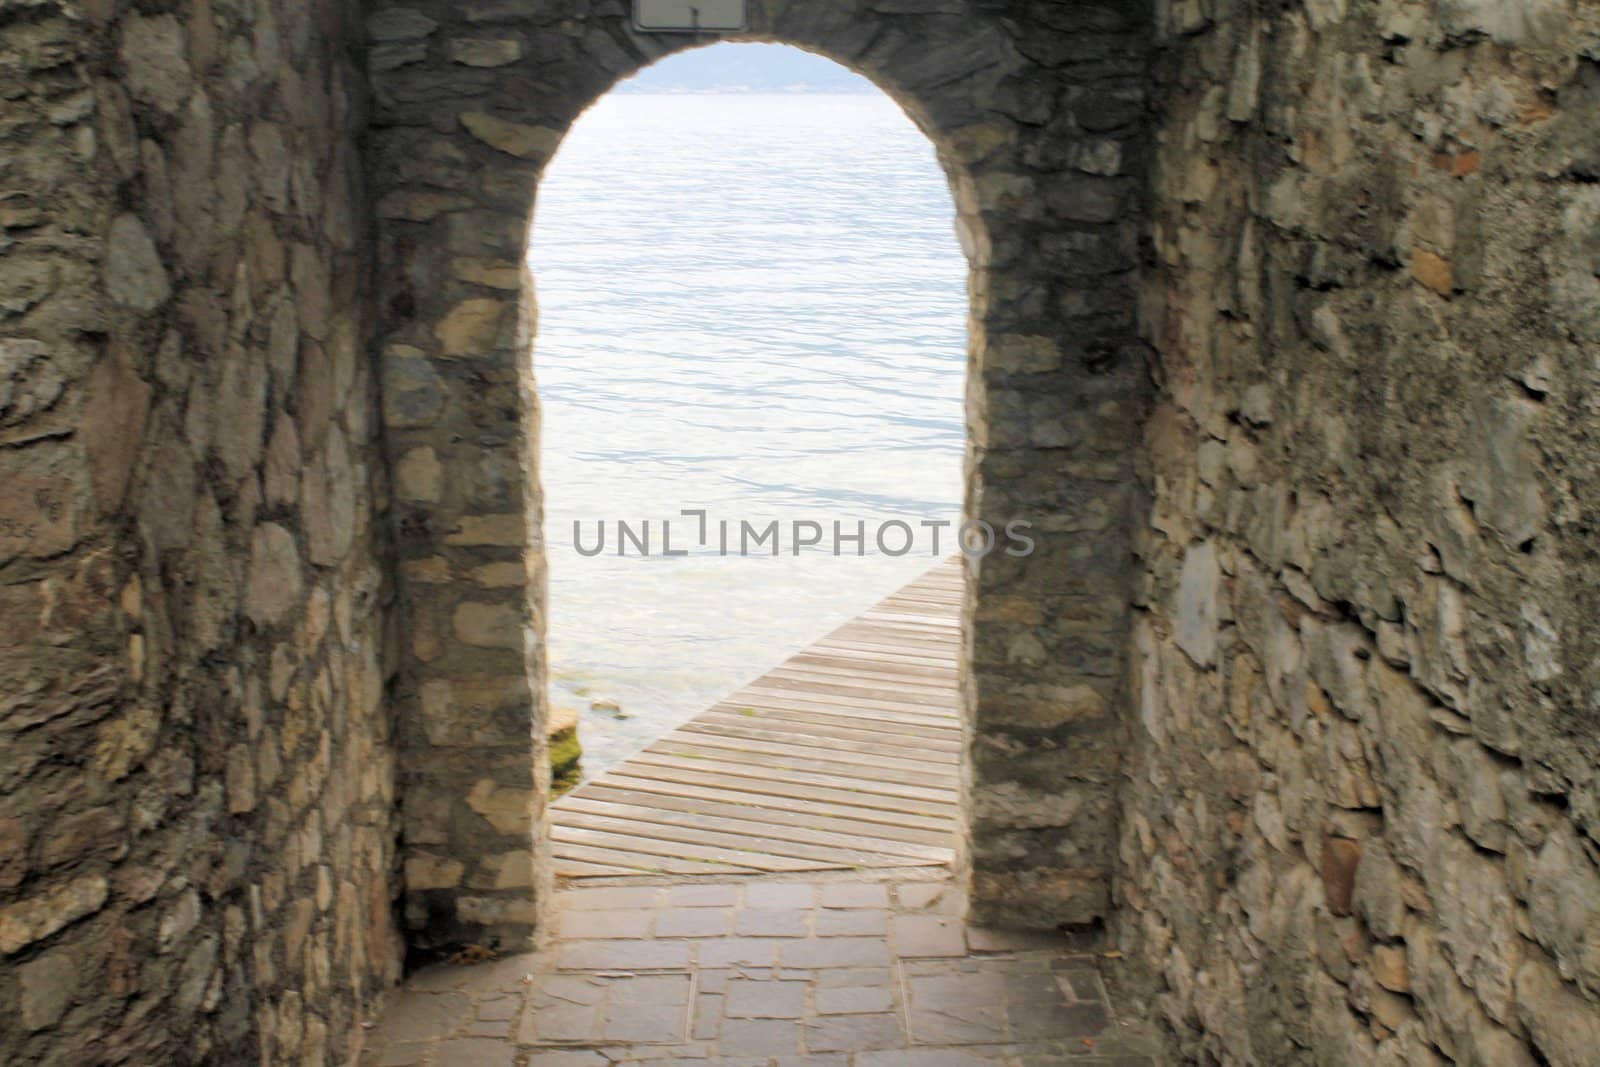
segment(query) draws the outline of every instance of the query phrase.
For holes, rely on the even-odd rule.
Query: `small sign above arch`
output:
[[[745,30],[748,25],[747,0],[633,0],[634,26],[641,31],[658,32],[733,32]]]

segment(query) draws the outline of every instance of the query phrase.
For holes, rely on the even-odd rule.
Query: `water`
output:
[[[534,357],[543,407],[542,458],[550,571],[552,700],[580,707],[589,776],[624,757],[917,576],[937,561],[922,520],[959,521],[967,269],[954,236],[952,201],[930,144],[887,97],[875,95],[610,95],[581,117],[541,184],[530,256],[538,281],[541,313]],[[782,555],[720,556],[717,520],[740,523],[784,522]],[[905,519],[917,535],[911,554],[887,556],[871,542],[879,521]],[[617,557],[616,520],[651,521],[652,555]],[[867,522],[867,556],[832,555],[832,523]],[[807,518],[823,524],[822,548],[792,554],[788,523]],[[590,549],[605,519],[606,552],[588,559],[573,550],[574,519]],[[677,517],[685,507],[709,511],[711,545],[693,546],[698,522]],[[661,519],[672,519],[672,546],[695,549],[681,558],[660,555]],[[589,706],[614,701],[622,714]]]

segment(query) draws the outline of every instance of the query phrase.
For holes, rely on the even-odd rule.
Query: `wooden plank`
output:
[[[666,856],[636,853],[616,846],[595,846],[579,841],[569,840],[560,824],[552,824],[552,853],[558,862],[568,859],[584,862],[603,862],[607,865],[634,868],[632,873],[745,875],[761,873],[757,868],[714,863],[685,861]],[[567,872],[558,867],[558,872],[565,876]]]
[[[954,762],[960,748],[954,745],[941,749],[933,749],[930,742],[922,745],[897,744],[860,731],[825,732],[802,729],[799,724],[789,725],[767,718],[748,719],[735,715],[701,716],[684,726],[680,733],[789,745],[826,751],[848,751],[851,755],[887,757],[898,764],[925,763],[946,766]]]
[[[909,819],[930,819],[953,825],[957,809],[953,795],[949,800],[929,800],[872,793],[784,779],[774,776],[746,779],[724,774],[707,774],[699,769],[685,769],[663,764],[635,766],[630,763],[607,774],[601,781],[635,789],[650,789],[676,795],[702,796],[698,790],[716,792],[744,803],[757,804],[763,801],[779,804],[814,803],[836,804],[857,812],[863,821],[888,821],[902,824]]]
[[[839,775],[788,766],[766,764],[759,761],[743,763],[715,758],[707,755],[689,758],[647,750],[624,766],[642,771],[653,766],[664,766],[697,772],[713,778],[718,775],[751,779],[756,782],[789,782],[801,785],[823,786],[855,793],[865,797],[878,797],[888,801],[917,801],[956,805],[956,794],[953,789],[911,785],[853,774]]]
[[[897,623],[878,622],[867,616],[862,616],[837,629],[824,640],[831,641],[852,640],[856,637],[863,637],[870,641],[880,641],[892,647],[935,650],[959,643],[959,631],[901,622]]]
[[[699,811],[744,818],[757,822],[802,826],[949,848],[952,819],[880,813],[857,807],[813,801],[797,801],[727,790],[707,789],[686,793],[687,787],[618,777],[583,789],[581,797],[691,812]]]
[[[732,705],[719,705],[707,712],[742,720],[749,724],[771,724],[781,727],[785,717],[793,717],[796,722],[808,721],[821,725],[876,734],[886,744],[904,744],[907,738],[924,738],[930,741],[955,742],[961,739],[962,733],[948,717],[922,716],[901,712],[888,713],[877,709],[859,708],[813,701],[765,699]],[[895,714],[895,720],[869,725],[877,714]]]
[[[749,683],[739,693],[755,689],[796,693],[822,693],[860,698],[895,701],[923,706],[933,705],[948,714],[948,708],[959,696],[959,684],[956,678],[929,680],[896,677],[880,670],[869,672],[859,668],[849,673],[829,673],[804,669],[775,671]]]
[[[862,624],[852,624],[837,631],[820,643],[824,647],[837,643],[847,644],[853,647],[870,649],[879,648],[890,654],[907,654],[941,658],[948,654],[949,650],[960,643],[955,640],[939,640],[919,638],[915,635],[906,633],[904,627],[878,627]]]
[[[959,627],[925,634],[912,632],[909,625],[876,625],[859,617],[844,624],[814,641],[811,645],[838,644],[850,644],[843,635],[871,631],[874,638],[886,640],[893,645],[959,645],[963,638],[963,632]]]
[[[802,695],[808,692],[821,692],[870,699],[882,699],[882,694],[921,706],[931,706],[946,714],[960,700],[960,690],[955,681],[926,682],[906,677],[893,677],[880,673],[868,678],[861,677],[859,672],[831,672],[808,667],[792,668],[785,667],[771,672],[755,683],[766,689]]]
[[[958,675],[956,668],[937,659],[923,665],[891,660],[849,648],[829,651],[818,645],[812,645],[785,662],[785,666],[812,668],[821,666],[830,670],[854,673],[865,671],[872,677],[891,678],[924,678],[937,683],[955,685]]]
[[[891,656],[858,648],[847,641],[831,642],[827,637],[808,646],[780,665],[813,663],[819,660],[854,671],[864,662],[871,664],[867,673],[872,676],[887,674],[921,675],[942,680],[956,677],[957,663],[945,652],[930,656]],[[954,642],[957,650],[961,642]]]
[[[959,607],[965,587],[965,582],[943,583],[923,583],[919,581],[903,588],[869,609],[874,612],[897,609],[901,605],[922,600],[937,600],[941,607]],[[954,621],[956,616],[944,610],[939,617]]]
[[[958,728],[959,719],[955,711],[959,701],[957,697],[937,702],[887,701],[865,696],[853,697],[835,694],[754,688],[745,690],[714,706],[738,712],[747,708],[753,710],[802,710],[871,722],[879,715],[886,716],[885,721],[897,721],[910,724]]]
[[[943,605],[959,608],[967,584],[958,577],[953,581],[918,581],[891,596],[885,603],[895,603],[907,601],[928,600],[938,601]]]
[[[552,851],[558,862],[562,873],[565,877],[625,877],[636,876],[642,872],[638,869],[584,861],[563,853],[562,849],[569,846],[562,846]]]
[[[962,736],[958,663],[962,646],[960,621],[965,582],[959,558],[940,565],[637,754],[552,804],[552,848],[558,875],[573,879],[696,874],[736,875],[840,869],[948,866],[954,855]]]
[[[753,686],[741,691],[724,703],[754,705],[763,700],[743,700],[742,697],[762,698],[768,702],[778,702],[780,707],[790,703],[828,708],[852,709],[865,716],[874,711],[895,712],[906,714],[920,714],[936,720],[949,722],[955,719],[954,701],[919,703],[911,700],[895,701],[830,694],[825,692],[808,692],[804,694],[777,689],[768,689],[762,686]]]
[[[960,686],[956,670],[938,670],[899,666],[882,660],[874,662],[827,660],[811,655],[809,649],[776,666],[772,671],[746,684],[763,683],[779,679],[872,689],[890,686],[898,689],[935,694],[957,690]]]
[[[942,772],[921,762],[858,754],[840,749],[829,749],[742,738],[727,738],[711,733],[691,732],[686,729],[673,733],[668,739],[651,746],[649,751],[664,751],[681,756],[692,753],[730,758],[756,759],[779,767],[816,770],[826,773],[867,776],[908,785],[919,785],[956,778],[953,772]]]
[[[958,764],[962,747],[959,736],[949,731],[923,734],[868,731],[847,725],[839,726],[823,722],[790,718],[770,714],[754,720],[719,713],[702,715],[695,723],[724,736],[746,736],[740,731],[757,730],[754,735],[765,739],[786,740],[818,746],[851,746],[857,751],[882,750],[888,755],[921,760],[943,766]]]
[[[838,639],[831,639],[809,646],[809,650],[833,653],[848,653],[865,662],[868,673],[903,664],[913,666],[948,666],[957,655],[959,647],[933,648],[902,642],[885,641],[881,636],[868,633],[849,633]],[[947,677],[954,678],[956,674],[952,671]]]
[[[749,849],[730,848],[698,843],[694,840],[659,840],[619,829],[598,829],[584,824],[587,820],[581,812],[564,812],[563,820],[552,827],[552,841],[616,847],[637,855],[655,855],[674,862],[701,861],[728,866],[771,871],[802,871],[828,869],[834,864],[765,854]]]
[[[915,859],[924,864],[948,861],[952,849],[877,838],[852,837],[806,827],[791,827],[699,812],[689,813],[666,807],[634,805],[585,796],[574,798],[568,806],[568,824],[660,841],[720,844],[735,851],[835,863],[847,860],[858,867],[887,856]]]
[[[938,723],[896,720],[886,722],[875,718],[865,719],[852,715],[792,708],[775,707],[762,710],[757,720],[764,724],[780,724],[816,727],[826,736],[850,737],[859,734],[895,744],[930,745],[939,751],[944,746],[960,745],[961,731],[956,727]],[[737,721],[747,718],[742,710],[730,711],[718,704],[700,716],[700,721],[718,721],[727,717]]]

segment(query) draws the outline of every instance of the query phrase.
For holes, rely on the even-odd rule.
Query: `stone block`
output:
[[[1048,928],[1058,925],[1088,925],[1108,915],[1110,906],[1109,876],[1106,871],[1040,868],[1035,870],[1009,871],[974,870],[971,883],[971,921],[982,925],[1011,926],[1028,929]]]
[[[415,8],[401,7],[390,7],[373,12],[366,18],[366,30],[368,39],[375,42],[403,41],[424,38],[432,34],[439,24]]]
[[[28,837],[25,825],[20,818],[10,817],[0,819],[0,889],[11,889],[22,883],[28,872]]]
[[[1321,841],[1320,858],[1318,867],[1329,909],[1335,915],[1343,916],[1351,914],[1351,905],[1357,872],[1361,859],[1362,851],[1360,842],[1340,837],[1324,834]]]
[[[475,783],[466,798],[468,807],[481,816],[499,833],[531,835],[533,826],[534,795],[531,790],[501,785],[490,779],[482,779]]]
[[[398,428],[431,426],[443,411],[444,403],[443,384],[437,372],[427,360],[417,355],[404,354],[418,351],[400,346],[390,346],[381,364],[384,381],[384,418],[387,425]]]
[[[422,723],[430,744],[441,746],[514,746],[527,743],[532,716],[532,695],[526,676],[465,675],[425,682],[420,690]]]
[[[109,890],[108,881],[102,874],[80,876],[68,882],[41,889],[30,896],[0,908],[0,952],[9,954],[40,940],[97,911],[105,904]]]
[[[42,1030],[53,1026],[59,1021],[78,991],[82,972],[78,961],[70,951],[56,950],[22,964],[17,968],[20,990],[20,1006],[23,1025],[30,1031]]]
[[[0,455],[0,563],[17,557],[47,558],[66,551],[79,543],[85,472],[67,470],[57,456],[21,450]]]
[[[554,152],[560,140],[560,132],[549,127],[520,123],[484,112],[473,111],[464,113],[460,117],[461,125],[477,139],[498,150],[521,159],[544,159]]]
[[[42,834],[37,857],[42,867],[50,867],[85,862],[98,857],[119,857],[126,852],[127,844],[123,834],[125,823],[121,811],[110,807],[102,807],[57,818]]]
[[[454,357],[487,357],[496,350],[509,347],[511,338],[509,332],[513,318],[511,302],[499,299],[477,297],[458,302],[435,326],[433,332],[441,347],[442,355]]]
[[[1583,996],[1569,983],[1563,982],[1555,967],[1536,956],[1530,956],[1519,968],[1516,977],[1516,994],[1518,1015],[1542,1055],[1542,1060],[1554,1067],[1581,1067],[1593,1061],[1596,1049],[1600,1047],[1600,1015],[1596,1012],[1593,1000]]]
[[[516,39],[494,38],[455,38],[448,43],[448,54],[452,62],[473,67],[501,67],[518,61],[524,54],[522,42]]]
[[[127,79],[126,87],[133,98],[168,114],[175,114],[187,99],[193,87],[193,76],[186,58],[186,35],[184,25],[170,14],[151,17],[129,17],[123,21],[120,45],[120,56]]]
[[[252,537],[245,603],[246,614],[259,625],[269,625],[284,621],[299,602],[303,583],[302,564],[293,535],[282,524],[264,523],[256,528]]]
[[[89,378],[83,414],[83,440],[88,457],[97,502],[102,513],[110,514],[121,505],[140,447],[152,389],[134,370],[125,351],[119,347],[102,358]]]
[[[503,603],[468,602],[458,606],[453,615],[453,630],[458,640],[475,647],[520,650],[523,646],[523,632],[527,622],[523,611],[518,605]]]
[[[442,214],[472,206],[472,201],[458,194],[432,190],[398,190],[383,197],[378,203],[376,209],[380,218],[419,222],[425,222]]]
[[[1175,636],[1178,645],[1198,666],[1207,667],[1216,663],[1221,612],[1221,576],[1214,542],[1206,541],[1186,551],[1179,582]]]
[[[443,487],[443,467],[433,449],[428,446],[411,450],[400,457],[395,468],[395,486],[397,496],[403,500],[426,502],[436,502],[441,498]]]

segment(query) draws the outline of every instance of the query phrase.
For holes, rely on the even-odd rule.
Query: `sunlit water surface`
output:
[[[885,556],[870,542],[879,521],[957,520],[961,485],[966,268],[954,235],[951,198],[929,142],[886,96],[876,95],[618,95],[607,96],[579,120],[541,184],[531,251],[541,311],[534,360],[543,407],[542,460],[550,573],[552,700],[582,708],[586,772],[590,775],[629,754],[904,584],[937,562],[926,530],[908,556]],[[717,520],[785,523],[782,555],[721,556],[716,545]],[[615,523],[649,519],[654,555],[618,557]],[[696,547],[697,521],[678,517],[672,526],[673,558],[660,555],[661,522],[689,507],[708,511],[712,545]],[[867,556],[832,555],[833,522],[868,524]],[[787,523],[815,520],[828,532],[822,549],[792,554]],[[573,549],[575,520],[589,549],[606,521],[606,553],[587,559]]]

